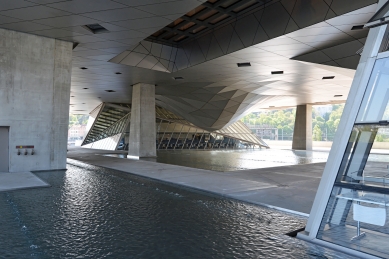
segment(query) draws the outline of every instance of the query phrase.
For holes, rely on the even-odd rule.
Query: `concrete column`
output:
[[[0,102],[1,106],[0,113],[0,127],[9,127],[9,171],[14,172],[38,170],[66,169],[66,165],[70,91],[72,64],[72,43],[8,30],[0,29]],[[26,155],[19,155],[16,146],[34,146],[34,154],[31,147],[22,150],[23,154],[27,151]]]
[[[139,83],[133,86],[132,99],[129,143],[128,158],[152,157],[156,157],[156,136],[155,113],[155,85]]]
[[[307,104],[305,105],[298,105],[296,111],[296,116],[293,136],[292,149],[301,150],[312,150],[312,106]]]

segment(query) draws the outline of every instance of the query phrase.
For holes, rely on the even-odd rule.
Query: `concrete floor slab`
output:
[[[248,202],[307,216],[310,212],[325,164],[321,163],[289,166],[281,166],[270,168],[264,168],[224,172],[200,169],[142,160],[134,160],[109,156],[102,156],[106,153],[112,155],[112,151],[86,149],[82,148],[70,148],[68,154],[68,158],[94,165],[117,170],[162,181],[212,193]]]
[[[32,188],[45,187],[49,187],[50,185],[45,182],[38,177],[34,174],[30,172],[18,172],[14,173],[0,173],[0,192],[5,191],[9,191],[23,189]]]

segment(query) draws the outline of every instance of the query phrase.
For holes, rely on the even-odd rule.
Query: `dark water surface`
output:
[[[52,185],[52,187],[0,193],[0,258],[173,258],[319,258],[352,258],[339,253],[289,237],[283,234],[304,226],[306,219],[277,211],[227,199],[202,194],[141,178],[124,173],[89,165],[69,159],[68,171],[36,172],[41,179]]]

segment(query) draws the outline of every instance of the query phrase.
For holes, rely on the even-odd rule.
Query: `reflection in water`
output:
[[[157,162],[184,166],[217,171],[232,171],[281,166],[326,162],[328,157],[328,152],[310,151],[281,150],[273,149],[257,149],[255,150],[215,150],[211,151],[181,150],[158,150],[156,159],[143,159]],[[110,154],[106,156],[112,156],[126,158],[126,155]]]
[[[0,193],[0,249],[2,258],[148,258],[329,258],[350,258],[345,255],[312,245],[289,237],[283,234],[305,226],[305,219],[269,209],[180,189],[123,173],[84,164],[70,159],[67,171],[39,172],[38,176],[49,183],[53,187]]]
[[[219,150],[215,151],[185,150],[161,150],[157,151],[158,158],[153,158],[141,159],[143,160],[152,161],[169,164],[178,165],[195,168],[225,172],[226,171],[244,170],[260,168],[265,168],[281,166],[296,165],[315,163],[325,162],[327,161],[329,152],[323,151],[282,150],[276,149],[264,149],[260,150]],[[376,162],[389,162],[389,154],[371,154],[369,157],[369,161]],[[103,156],[109,156],[122,158],[126,158],[127,154],[106,154]]]

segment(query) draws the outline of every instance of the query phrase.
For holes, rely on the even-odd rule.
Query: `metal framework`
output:
[[[168,44],[173,46],[187,41],[197,36],[213,29],[221,24],[224,24],[236,18],[237,16],[262,6],[271,0],[209,0],[177,19],[167,26],[149,36],[146,40]]]
[[[200,128],[180,117],[170,111],[157,105],[155,109],[156,115],[157,134],[156,145],[156,149],[211,149],[216,148],[220,149],[237,148],[269,148],[269,146],[261,139],[253,134],[249,128],[239,121],[225,128],[211,132]],[[131,113],[131,109],[130,105],[105,103],[100,105],[100,109],[95,109],[93,115],[94,121],[82,145],[87,147],[112,150],[116,150],[120,142],[128,132]]]

